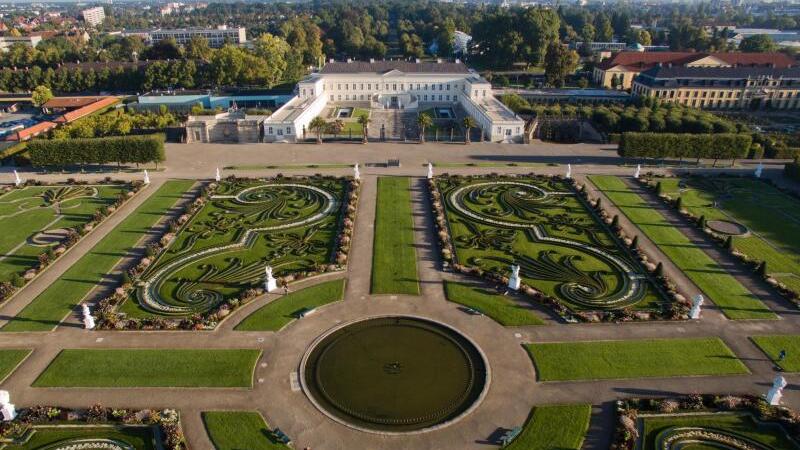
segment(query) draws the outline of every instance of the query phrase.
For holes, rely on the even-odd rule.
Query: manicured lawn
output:
[[[0,351],[0,382],[4,380],[31,352],[30,350],[14,349],[4,349]]]
[[[371,289],[372,294],[406,294],[419,295],[419,289],[414,242],[413,221],[410,199],[410,177],[379,177],[374,234]]]
[[[61,351],[34,383],[34,387],[250,387],[256,362],[260,356],[260,350],[237,349],[163,349],[159,350],[143,349],[68,349]]]
[[[642,197],[630,190],[620,178],[613,176],[590,176],[591,181],[614,203],[621,209],[623,213],[681,269],[723,312],[729,319],[773,319],[777,318],[762,302],[701,249],[696,246],[681,232],[669,224],[665,218],[648,204]]]
[[[754,343],[777,365],[787,372],[800,372],[800,335],[770,335],[766,336],[755,336],[751,337]],[[777,362],[778,356],[781,350],[786,350],[786,356],[783,361]]]
[[[203,412],[202,417],[208,434],[216,450],[268,450],[289,449],[289,447],[272,439],[272,432],[263,418],[257,411],[209,411]]]
[[[51,445],[62,444],[66,441],[89,439],[108,439],[129,444],[133,448],[139,450],[151,450],[155,448],[154,441],[155,437],[153,428],[140,426],[124,426],[102,427],[87,425],[83,426],[66,428],[50,426],[34,426],[33,433],[27,442],[20,444],[10,444],[3,446],[4,450],[36,450],[44,448],[50,448]]]
[[[534,361],[539,381],[555,381],[687,376],[745,374],[750,372],[730,349],[719,338],[699,338],[697,339],[660,339],[644,340],[573,342],[527,344],[526,347]]]
[[[576,450],[580,449],[589,425],[591,410],[591,405],[549,405],[534,407],[521,433],[506,449],[513,450]]]
[[[184,180],[167,181],[149,198],[100,241],[85,255],[64,273],[61,278],[52,284],[29,304],[0,331],[8,332],[37,331],[48,331],[54,329],[69,313],[115,266],[161,218],[168,208],[175,204],[184,192],[192,186],[195,182]]]
[[[745,237],[738,236],[733,238],[735,248],[757,260],[766,260],[768,272],[777,279],[800,292],[800,201],[759,180],[748,178],[717,177],[713,178],[671,178],[662,180],[662,191],[676,199],[679,195],[682,199],[682,207],[698,216],[704,215],[707,220],[731,220],[744,224],[752,233]],[[717,207],[713,207],[716,200]]]
[[[462,283],[445,281],[444,286],[447,300],[478,310],[504,326],[539,325],[545,323],[531,311],[528,307],[521,305],[508,297],[497,294],[488,289]]]
[[[698,427],[719,430],[747,438],[773,449],[798,449],[797,444],[786,438],[786,431],[776,423],[770,423],[756,422],[750,415],[729,413],[721,413],[723,414],[683,416],[647,417],[643,419],[643,426],[642,435],[644,439],[642,450],[660,450],[656,442],[659,433],[674,427]],[[711,449],[727,447],[688,446],[683,448]]]
[[[342,299],[344,294],[345,280],[341,279],[323,283],[297,291],[273,301],[257,310],[236,326],[234,330],[243,331],[275,331],[279,330],[292,321],[296,319],[299,312],[304,309],[312,309]]]

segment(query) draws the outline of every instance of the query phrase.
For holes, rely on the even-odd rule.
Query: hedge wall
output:
[[[795,159],[795,161],[791,163],[785,165],[784,170],[784,175],[788,178],[795,181],[800,182],[800,159]]]
[[[34,140],[28,143],[28,149],[32,165],[37,167],[46,166],[64,166],[80,164],[100,164],[117,163],[122,164],[160,162],[165,161],[164,144],[164,137],[160,135],[149,135],[145,136],[126,136],[84,139],[44,140]]]
[[[744,134],[725,133],[717,134],[687,134],[665,133],[642,133],[631,132],[623,133],[618,150],[618,154],[623,157],[665,158],[670,157],[684,158],[733,159],[743,158],[747,156],[752,142],[751,136]]]

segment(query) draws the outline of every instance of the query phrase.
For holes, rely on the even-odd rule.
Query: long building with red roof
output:
[[[760,67],[782,69],[797,66],[797,61],[785,54],[776,52],[766,53],[718,52],[714,53],[692,52],[638,52],[633,51],[615,53],[609,58],[599,63],[594,69],[593,76],[595,83],[605,87],[627,89],[631,88],[633,80],[638,74],[658,66],[677,67]]]

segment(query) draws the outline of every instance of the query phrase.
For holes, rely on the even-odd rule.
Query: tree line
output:
[[[646,133],[628,132],[622,134],[618,150],[620,156],[626,158],[653,158],[657,159],[672,158],[678,158],[713,159],[715,164],[719,159],[732,160],[747,157],[753,139],[747,134],[724,133],[718,134],[689,134],[667,133]]]
[[[143,164],[153,162],[157,163],[165,160],[164,139],[163,135],[149,135],[145,136],[128,136],[108,137],[89,139],[49,140],[39,139],[33,140],[26,145],[30,156],[31,164],[36,167],[62,167],[83,164],[107,164],[111,163],[124,164]]]

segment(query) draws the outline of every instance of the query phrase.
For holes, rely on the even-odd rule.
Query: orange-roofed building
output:
[[[100,97],[95,101],[75,109],[72,109],[55,119],[55,123],[69,123],[113,105],[119,101],[117,97]]]
[[[57,123],[46,121],[44,121],[27,128],[22,129],[17,132],[9,133],[5,138],[6,141],[25,141],[48,131],[56,127]]]

